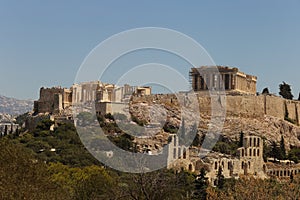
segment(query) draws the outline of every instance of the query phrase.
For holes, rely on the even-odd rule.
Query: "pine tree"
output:
[[[283,136],[281,136],[280,147],[280,154],[279,155],[281,160],[284,160],[286,157],[286,153],[285,144]]]
[[[269,89],[268,88],[264,88],[262,92],[262,94],[269,94]]]
[[[17,126],[15,133],[15,134],[18,138],[19,134],[19,128]]]
[[[279,85],[280,92],[279,93],[283,98],[292,100],[293,98],[293,96],[291,90],[291,86],[288,84],[284,82],[283,83]]]
[[[225,178],[223,174],[223,171],[221,166],[219,166],[217,176],[217,185],[216,185],[219,189],[223,189],[225,182]]]
[[[204,168],[201,168],[200,173],[196,178],[195,181],[195,190],[194,195],[193,195],[195,199],[206,199],[207,194],[206,190],[208,186],[208,178],[206,176],[206,172]]]
[[[272,141],[271,146],[271,150],[270,155],[274,158],[274,162],[276,157],[278,160],[280,152],[280,151],[275,141]]]

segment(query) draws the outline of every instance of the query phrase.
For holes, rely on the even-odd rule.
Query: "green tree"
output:
[[[223,174],[223,171],[221,166],[219,166],[217,174],[217,181],[216,179],[217,183],[216,186],[218,187],[216,188],[223,189],[225,182],[225,178]]]
[[[19,130],[19,128],[17,126],[15,133],[16,137],[18,137],[20,133]]]
[[[262,92],[262,94],[269,94],[269,89],[268,88],[264,88]]]
[[[271,146],[270,156],[274,158],[274,162],[276,158],[279,159],[280,159],[279,154],[280,156],[280,150],[276,142],[274,141],[272,141]]]
[[[284,82],[283,83],[279,85],[279,89],[280,91],[279,93],[283,98],[292,100],[293,98],[293,96],[291,90],[291,86],[288,84]]]
[[[281,136],[280,146],[280,150],[279,159],[283,160],[286,159],[286,153],[285,144],[283,136]]]
[[[34,200],[53,199],[69,199],[67,194],[65,190],[57,185],[56,183],[51,181],[51,177],[47,169],[47,165],[34,157],[28,149],[19,144],[14,143],[8,139],[4,139],[0,141],[0,198],[9,200],[20,199],[30,199]]]
[[[193,199],[206,199],[207,194],[206,190],[208,186],[208,178],[206,176],[206,172],[204,168],[201,168],[200,173],[196,178],[195,181],[195,190],[193,195]]]
[[[298,163],[300,158],[300,148],[294,147],[293,148],[292,147],[288,153],[288,159],[294,161],[296,163]]]
[[[44,119],[38,123],[36,127],[37,130],[41,130],[46,131],[50,130],[50,128],[54,123],[55,122],[49,119]]]

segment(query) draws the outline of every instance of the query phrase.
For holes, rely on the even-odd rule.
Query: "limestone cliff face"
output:
[[[282,136],[284,137],[287,149],[291,145],[300,147],[300,123],[299,119],[300,113],[300,102],[287,100],[274,96],[226,96],[226,101],[221,102],[220,106],[224,106],[226,110],[226,117],[223,128],[222,134],[231,138],[238,138],[240,131],[251,134],[257,135],[263,138],[268,142],[273,141],[279,142]],[[166,123],[176,127],[180,126],[181,117],[180,108],[175,95],[150,95],[152,96],[141,97],[133,99],[131,106],[131,113],[141,119],[143,119],[149,122],[149,116],[154,114],[152,112],[164,113],[163,118],[166,118]],[[199,127],[200,133],[205,134],[211,118],[211,97],[199,96],[200,120]],[[153,105],[158,104],[162,105],[164,109],[153,109]],[[294,124],[284,120],[287,117],[295,122]]]
[[[223,134],[232,138],[237,137],[240,131],[260,136],[268,142],[275,141],[279,142],[281,140],[281,136],[283,136],[285,140],[287,148],[291,145],[300,147],[300,127],[293,124],[284,120],[271,116],[265,116],[259,119],[251,118],[240,118],[228,116],[225,121],[223,129]]]

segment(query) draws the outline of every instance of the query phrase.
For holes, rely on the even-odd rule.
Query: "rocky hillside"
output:
[[[237,116],[235,113],[227,112],[225,122],[223,127],[222,134],[226,137],[233,139],[238,139],[241,131],[247,134],[257,135],[265,139],[269,143],[272,141],[280,142],[282,136],[284,137],[287,149],[289,149],[290,145],[300,147],[300,127],[283,119],[276,117],[268,115],[253,116],[243,115]],[[135,116],[136,116],[141,120],[145,120],[149,122],[149,116],[158,115],[158,113],[154,114],[151,112],[158,112],[162,113],[165,119],[167,119],[166,123],[171,127],[179,127],[181,119],[180,118],[180,110],[175,97],[172,101],[166,102],[165,99],[169,99],[171,98],[167,98],[162,97],[152,100],[152,99],[148,101],[144,99],[141,101],[136,100],[131,106],[130,112]],[[207,133],[207,129],[210,123],[210,116],[205,114],[206,113],[201,113],[200,121],[198,129],[201,135]],[[152,106],[157,103],[162,104],[164,109],[158,106]],[[193,120],[186,118],[186,121]],[[154,119],[159,119],[158,117],[154,117]],[[164,99],[164,101],[161,101],[160,98]]]
[[[19,115],[32,110],[33,108],[33,100],[20,100],[3,96],[0,95],[0,113],[3,113],[15,116],[18,115]]]

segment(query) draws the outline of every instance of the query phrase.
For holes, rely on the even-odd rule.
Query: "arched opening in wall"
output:
[[[244,149],[242,149],[242,157],[244,157]]]
[[[276,171],[276,174],[279,178],[279,171]]]
[[[215,162],[215,170],[219,169],[218,168],[218,164],[219,163]]]
[[[173,151],[173,159],[176,159],[176,148],[174,148]]]
[[[252,149],[249,149],[249,155],[251,158],[252,154]]]
[[[260,144],[260,138],[258,138],[257,145],[259,148]]]
[[[248,173],[248,168],[247,161],[244,165],[244,175],[247,175]]]
[[[253,156],[256,156],[256,149],[253,149]]]
[[[244,161],[242,161],[241,169],[244,169]]]
[[[184,149],[183,152],[184,150],[183,155],[183,159],[186,159],[186,151],[188,150]]]
[[[280,171],[280,176],[283,176],[283,171]]]
[[[266,165],[263,165],[263,170],[265,174],[266,172]]]
[[[285,169],[284,172],[284,176],[288,175],[287,174]]]
[[[287,176],[290,176],[290,171],[287,171]]]
[[[252,144],[252,138],[250,138],[250,143],[249,145],[251,148]]]
[[[224,170],[224,161],[222,161],[222,167]]]
[[[231,162],[228,162],[228,170],[232,169],[231,168]]]
[[[193,167],[192,164],[189,164],[189,171],[193,171]]]
[[[174,137],[174,145],[176,148],[176,143],[177,143],[176,139],[177,139],[175,135]]]
[[[256,138],[252,139],[255,140],[253,142],[253,146],[254,146],[258,145],[256,143]]]
[[[257,151],[257,156],[260,156],[260,152],[258,148]]]
[[[178,147],[178,156],[180,160],[181,158],[181,154],[182,156],[181,150],[181,149],[182,148]]]
[[[248,166],[250,170],[250,161],[248,161]]]
[[[217,180],[216,178],[213,182],[213,185],[216,186],[217,186]]]

